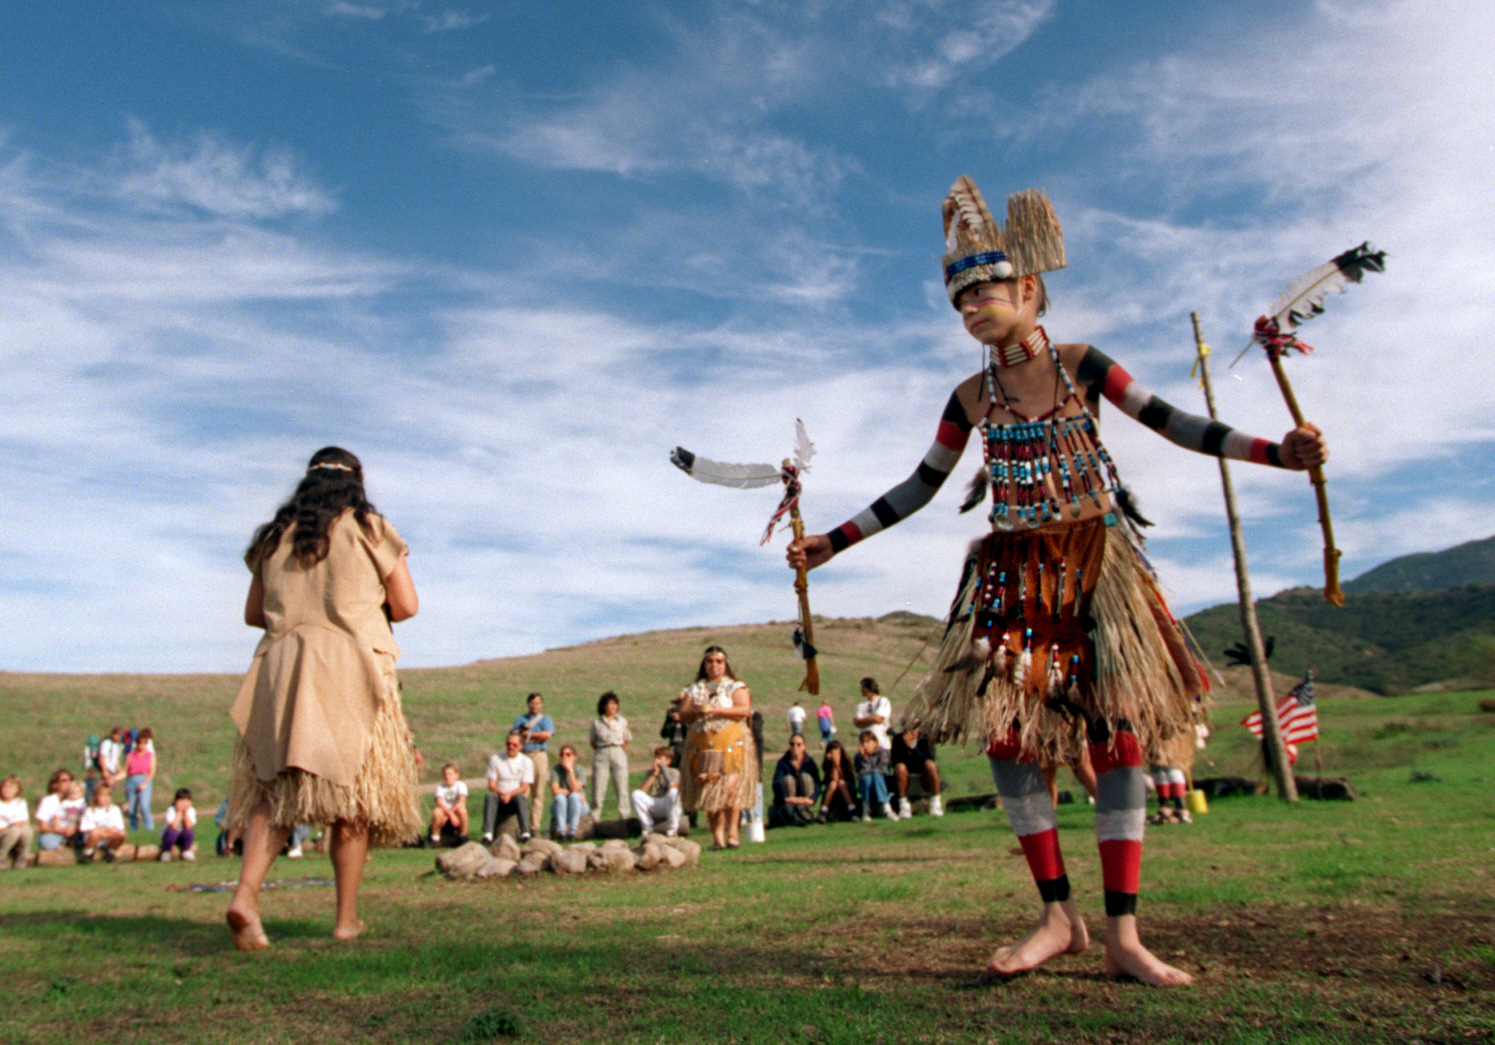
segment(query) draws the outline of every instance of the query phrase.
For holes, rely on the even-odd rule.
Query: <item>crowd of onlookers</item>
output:
[[[670,704],[641,785],[629,788],[628,747],[633,737],[616,692],[601,695],[586,738],[592,754],[588,771],[574,743],[562,743],[550,761],[556,728],[539,693],[532,693],[505,738],[503,749],[488,760],[481,821],[474,828],[468,809],[469,790],[455,762],[443,764],[426,844],[467,841],[473,833],[490,843],[506,820],[516,820],[521,841],[543,828],[547,806],[551,837],[575,838],[583,820],[602,809],[611,785],[620,818],[636,817],[642,830],[677,834],[682,822],[679,761],[686,735],[677,704]],[[823,748],[818,762],[809,754],[805,732],[810,713],[796,701],[788,711],[789,745],[766,782],[768,826],[800,826],[838,820],[910,817],[912,796],[927,795],[930,815],[943,816],[940,779],[933,749],[917,730],[895,731],[891,706],[874,679],[866,678],[852,718],[858,738],[851,751],[838,738],[833,709],[824,700],[814,712]],[[30,811],[20,778],[10,775],[0,785],[0,866],[25,866],[35,850],[73,849],[80,860],[110,859],[132,830],[156,828],[151,806],[157,767],[152,730],[115,727],[105,738],[87,737],[81,778],[64,767],[54,771],[34,811]],[[180,788],[165,813],[158,859],[195,859],[197,817],[189,788]],[[216,812],[218,855],[236,852],[239,840],[226,822],[226,800]],[[287,845],[287,855],[298,856],[310,830],[298,826]],[[762,717],[755,713],[752,725],[762,760]]]
[[[861,680],[861,698],[851,720],[857,731],[854,753],[836,738],[835,714],[826,700],[815,710],[823,751],[819,765],[809,754],[804,729],[809,714],[797,700],[787,713],[790,736],[787,750],[777,762],[771,780],[771,803],[768,810],[768,826],[805,826],[837,820],[905,819],[913,815],[912,799],[921,793],[929,798],[929,815],[943,817],[942,787],[934,750],[918,729],[897,730],[893,727],[891,702],[881,695],[876,680],[869,677]]]
[[[31,862],[35,851],[74,850],[80,859],[108,858],[126,841],[126,830],[156,829],[151,805],[158,766],[152,729],[128,729],[117,725],[102,739],[91,733],[84,743],[81,778],[66,768],[57,768],[49,777],[46,791],[30,811],[22,780],[14,774],[0,782],[0,867],[24,866]],[[174,849],[191,860],[195,816],[189,791],[183,788],[176,793],[166,815],[162,846],[162,860]]]

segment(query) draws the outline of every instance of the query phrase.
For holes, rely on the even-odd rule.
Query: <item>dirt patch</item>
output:
[[[982,971],[992,949],[1021,937],[1032,927],[1026,922],[1007,918],[898,916],[845,921],[830,935],[836,965],[855,970],[864,989],[901,990],[911,981],[924,983],[948,1020],[1000,1013],[1010,1029],[1014,1013],[1041,1018],[1046,1035],[1064,1028],[1064,1041],[1129,1043],[1216,1039],[1223,1024],[1260,1029],[1259,1041],[1311,1040],[1315,1037],[1432,1042],[1491,1040],[1495,1021],[1495,905],[1483,903],[1474,911],[1462,909],[1411,912],[1395,908],[1355,906],[1230,906],[1210,916],[1178,918],[1144,912],[1144,940],[1161,958],[1196,975],[1195,987],[1184,991],[1157,991],[1104,978],[1099,941],[1085,955],[1065,956],[1028,975],[1005,979]],[[1097,916],[1091,929],[1098,934],[1103,922]]]

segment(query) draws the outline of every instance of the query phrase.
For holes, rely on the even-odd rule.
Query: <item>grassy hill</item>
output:
[[[1272,668],[1296,676],[1311,668],[1321,679],[1389,695],[1439,683],[1455,687],[1483,684],[1495,674],[1495,585],[1478,585],[1435,591],[1403,592],[1369,592],[1350,595],[1341,609],[1331,606],[1317,589],[1292,589],[1257,602],[1257,613],[1263,635],[1276,637]],[[1242,638],[1238,606],[1231,603],[1198,612],[1186,620],[1207,656],[1214,660]]]
[[[1348,594],[1355,595],[1376,592],[1422,592],[1466,586],[1495,584],[1495,536],[1486,539],[1469,542],[1437,552],[1419,553],[1392,559],[1343,584],[1343,590]]]
[[[401,673],[405,711],[427,760],[423,780],[435,781],[443,761],[457,761],[464,776],[478,777],[532,690],[542,693],[558,731],[557,743],[571,741],[587,755],[584,743],[599,693],[616,690],[635,737],[629,756],[638,772],[646,766],[667,705],[694,676],[704,647],[712,643],[724,646],[738,675],[751,686],[756,707],[765,715],[767,749],[781,753],[787,738],[785,713],[794,699],[811,700],[797,691],[805,671],[791,651],[792,622],[681,629],[612,638],[537,654],[437,669],[412,669]],[[159,807],[177,786],[192,786],[200,806],[215,806],[224,791],[235,732],[226,714],[241,679],[239,675],[57,675],[2,672],[0,682],[0,773],[18,772],[32,801],[41,793],[47,774],[58,765],[78,769],[87,732],[105,734],[112,724],[153,727],[160,761],[155,804]],[[882,618],[816,621],[822,691],[829,699],[845,737],[862,676],[875,676],[897,708],[923,674],[917,663],[899,683],[896,679],[916,656],[925,664],[932,652],[925,644],[939,634],[940,624],[932,619],[899,612]]]

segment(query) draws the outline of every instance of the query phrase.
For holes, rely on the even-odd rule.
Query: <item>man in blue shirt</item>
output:
[[[530,823],[534,831],[540,832],[545,802],[548,792],[549,770],[547,748],[547,742],[554,736],[554,725],[552,719],[543,712],[543,700],[540,694],[532,692],[527,697],[527,712],[517,717],[512,728],[523,736],[522,752],[534,763],[536,785],[532,793]]]

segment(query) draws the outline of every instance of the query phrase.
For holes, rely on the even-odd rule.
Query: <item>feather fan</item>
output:
[[[676,447],[670,457],[671,462],[693,478],[703,482],[738,488],[753,488],[779,483],[781,475],[781,468],[768,464],[744,464],[722,463],[700,457],[681,447]]]
[[[1331,291],[1343,292],[1348,283],[1361,281],[1365,272],[1384,272],[1386,253],[1374,250],[1367,242],[1340,255],[1311,271],[1289,286],[1271,305],[1270,315],[1277,323],[1278,330],[1286,334],[1308,320],[1324,312],[1324,301]]]

